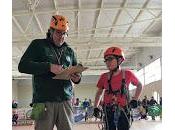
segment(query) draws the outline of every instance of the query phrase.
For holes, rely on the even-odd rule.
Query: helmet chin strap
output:
[[[53,41],[53,32],[54,30],[50,28],[49,30],[48,28],[48,31],[46,35],[47,35],[47,39],[51,41]]]

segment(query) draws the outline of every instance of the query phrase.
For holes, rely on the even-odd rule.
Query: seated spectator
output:
[[[78,106],[80,105],[80,101],[79,98],[76,98],[75,104],[73,105]]]
[[[139,107],[139,111],[141,118],[139,119],[143,119],[147,120],[148,118],[147,119],[147,114],[145,109],[141,104]]]
[[[17,125],[18,115],[17,113],[13,112],[12,117],[12,125]]]
[[[12,108],[17,108],[18,107],[18,103],[14,100],[12,102]]]

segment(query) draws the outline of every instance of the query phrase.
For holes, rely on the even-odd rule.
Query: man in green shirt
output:
[[[73,95],[73,83],[78,84],[81,79],[81,75],[76,73],[70,75],[70,80],[53,79],[54,76],[58,74],[64,69],[68,67],[77,65],[76,57],[74,52],[68,45],[65,41],[65,39],[68,35],[68,29],[69,31],[68,23],[67,19],[63,16],[59,15],[55,15],[51,17],[50,27],[47,33],[47,39],[37,39],[33,40],[27,49],[22,57],[18,66],[19,72],[23,73],[32,74],[33,92],[33,96],[32,103],[35,108],[42,108],[43,105],[45,107],[39,110],[43,112],[41,112],[40,116],[35,119],[35,130],[53,130],[55,124],[58,130],[72,130],[73,117],[73,113],[71,104],[71,100]]]

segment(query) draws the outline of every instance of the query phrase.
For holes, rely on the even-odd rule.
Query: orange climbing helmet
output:
[[[52,28],[57,30],[66,31],[66,33],[69,29],[67,18],[63,16],[59,15],[56,15],[52,16],[50,24],[50,28]]]
[[[104,53],[104,58],[109,55],[113,55],[119,57],[121,57],[123,62],[125,59],[124,54],[122,49],[118,47],[111,47],[107,49]]]

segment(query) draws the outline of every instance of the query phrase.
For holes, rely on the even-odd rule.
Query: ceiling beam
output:
[[[119,9],[119,11],[117,13],[116,18],[115,16],[114,20],[112,24],[112,27],[116,25],[120,15],[123,9]],[[124,1],[121,6],[123,8],[127,5],[127,1],[129,0],[124,0]],[[108,34],[108,37],[110,37],[112,33],[113,29],[114,28],[111,28]]]
[[[58,2],[55,0],[53,0],[54,7],[56,11],[56,14],[60,13],[58,11]]]
[[[129,32],[131,29],[133,25],[137,20],[139,17],[144,11],[145,10],[140,10],[139,12],[132,23],[134,23],[130,25],[126,31],[124,35],[125,38],[126,36]],[[146,7],[150,1],[151,0],[147,0],[143,5],[142,8],[146,8]]]
[[[79,47],[80,46],[84,47],[84,46],[88,47],[88,46],[92,47],[92,44],[94,48],[95,46],[100,49],[100,46],[104,46],[116,44],[116,45],[127,46],[131,46],[131,47],[135,46],[139,47],[140,45],[140,47],[149,46],[161,46],[162,38],[160,37],[124,37],[126,38],[120,37],[96,37],[92,39],[90,39],[91,41],[90,43],[88,42],[90,41],[84,42],[80,42],[81,39],[78,40],[77,38],[67,38],[66,42],[67,41],[69,41],[71,44],[72,42],[71,46],[75,46]],[[31,42],[32,38],[31,40],[21,39],[24,37],[22,37],[18,39],[13,39],[13,45],[27,45],[25,44]],[[84,39],[82,36],[82,40]],[[86,43],[88,43],[90,44],[88,44]]]
[[[153,20],[143,31],[142,34],[143,34],[149,30],[150,28],[157,20]],[[161,17],[162,13],[161,11],[156,17],[157,18]]]
[[[94,49],[96,47],[105,48],[110,46],[114,46],[114,45],[122,47],[160,47],[162,46],[161,42],[138,42],[132,43],[128,42],[126,44],[126,42],[124,43],[115,41],[114,43],[114,41],[110,43],[109,42],[103,43],[96,43],[94,46],[93,44]],[[90,45],[84,44],[70,44],[70,46],[75,47],[79,47],[77,48],[84,49],[85,47],[89,47],[92,46],[90,43]],[[28,45],[21,43],[13,43],[13,45],[28,46]]]
[[[28,22],[27,27],[26,27],[25,31],[26,33],[28,29],[32,22],[32,21],[34,14],[34,12],[31,16],[29,21]]]
[[[31,0],[28,0],[29,6],[29,12],[28,10],[29,14],[30,16],[31,14],[31,17],[29,21],[28,22],[27,26],[25,30],[26,33],[27,31],[30,26],[32,22],[32,20],[34,16],[35,15],[36,15],[35,9],[36,9],[39,4],[40,0],[34,0],[34,2],[33,4]],[[37,17],[36,20],[37,22]]]
[[[23,28],[21,26],[17,20],[13,15],[12,18],[12,19],[20,31],[21,33],[25,34],[25,32]]]
[[[96,11],[96,16],[94,22],[93,28],[95,28],[95,30],[92,30],[92,34],[94,35],[91,35],[92,39],[95,35],[97,26],[100,16],[101,10],[103,7],[103,3],[104,5],[103,0],[101,0],[100,4],[100,8],[101,8],[97,13]]]
[[[83,29],[79,29],[79,30],[83,36],[83,32],[91,31],[101,29],[109,29],[114,28],[120,26],[133,25],[133,22],[130,22],[129,23],[125,23],[112,26],[108,26],[100,27],[96,28],[98,27],[95,28],[95,27]],[[135,23],[140,23],[154,20],[159,20],[162,18],[160,17],[156,18],[153,18],[145,19],[137,21],[134,22]],[[73,35],[77,32],[76,31],[74,32],[70,32],[69,35]],[[88,35],[95,35],[93,34],[85,34]]]
[[[38,5],[40,1],[41,0],[28,0],[28,10],[29,12],[33,12],[36,8]]]
[[[152,11],[148,10],[146,11],[154,17],[156,17],[156,16]],[[161,12],[161,11],[160,10],[160,12]]]
[[[99,56],[98,54],[97,58],[98,58],[102,57],[100,56],[103,55],[103,49],[99,48],[101,49],[97,48],[100,50]],[[96,61],[95,66],[97,65],[98,61]]]
[[[90,46],[87,50],[88,50],[88,52],[86,58],[87,59],[89,59],[90,54],[92,49],[91,48]]]
[[[110,7],[100,8],[96,8],[84,7],[80,9],[74,8],[76,9],[68,8],[59,8],[59,11],[65,11],[63,12],[70,11],[68,12],[77,11],[81,11],[79,12],[84,11],[90,11],[105,10],[111,10],[122,9],[126,9],[133,10],[131,9],[136,10],[136,9],[143,10],[162,10],[162,8],[147,8],[131,7],[123,7],[125,8],[121,7]],[[30,15],[33,13],[25,10],[16,11],[14,10],[13,9],[12,16],[19,16],[26,15]],[[37,14],[47,14],[54,13],[55,11],[55,9],[43,9],[39,11],[34,12]]]
[[[23,39],[27,40],[27,37],[24,30],[17,20],[13,15],[12,18],[12,19],[21,33],[23,34]]]
[[[34,15],[35,20],[36,18],[37,25],[38,25],[40,30],[43,35],[44,33],[44,31],[38,18],[35,13]]]
[[[93,41],[99,43],[104,43],[109,42],[107,43],[114,42],[120,42],[122,43],[131,42],[131,44],[134,42],[161,42],[162,38],[163,37],[157,36],[159,37],[154,37],[148,36],[150,37],[144,36],[140,36],[142,37],[124,37],[126,38],[120,37],[95,37],[91,39],[90,37],[82,37],[79,39],[78,39],[75,37],[67,37],[66,41],[76,42],[77,44],[80,43],[87,44],[88,41],[85,42],[84,40],[85,38],[89,38],[90,41],[92,41],[89,43],[93,43],[92,42]],[[18,38],[16,37],[15,39],[14,37],[12,42],[14,43],[18,43],[22,42],[25,44],[24,42],[32,41],[31,40],[34,38],[29,39],[26,41],[26,40],[27,39],[23,39],[23,37],[18,37]],[[41,37],[41,35],[35,35],[35,37]],[[25,36],[32,37],[33,35],[33,34],[31,35],[27,35]],[[42,36],[44,36],[43,34]],[[81,42],[82,41],[84,42]]]
[[[95,34],[83,34],[83,32],[84,32],[100,29],[107,29],[114,28],[118,26],[122,26],[131,25],[134,23],[132,21],[131,23],[127,23],[113,26],[102,27],[98,28],[91,28],[87,29],[89,28],[83,29],[79,29],[79,32],[81,32],[81,34],[79,34],[79,37],[84,36],[82,37],[86,36],[90,36]],[[148,21],[152,20],[150,21],[155,20],[159,20],[162,18],[160,17],[156,17],[158,18],[147,19],[136,21],[134,22],[136,23]],[[69,35],[70,38],[72,35],[72,38],[77,31],[74,32],[70,32]],[[43,34],[39,34],[36,36],[45,36]],[[31,36],[34,34],[27,34]],[[103,34],[97,34],[99,35],[105,35]],[[27,28],[26,30],[23,32],[26,32]],[[28,24],[28,26],[27,29],[29,26]],[[105,36],[101,36],[103,37]],[[31,22],[31,19],[30,20]]]
[[[112,42],[108,43],[110,42],[102,43],[97,43],[93,44],[94,49],[95,48],[97,47],[100,48],[98,47],[102,48],[106,48],[110,46],[114,46],[115,45],[121,47],[159,47],[163,46],[161,44],[161,42],[153,42],[155,43],[151,42],[133,42],[135,43],[125,42],[126,43],[119,42],[115,41],[117,42]],[[73,45],[69,45],[73,47],[78,47],[82,49],[85,49],[83,48],[88,46],[89,47],[93,45],[90,44],[89,46],[86,44],[71,44]]]
[[[77,22],[76,26],[77,30],[77,39],[79,37],[79,33],[80,21],[80,11],[77,11]],[[78,9],[81,9],[81,0],[78,0]]]

